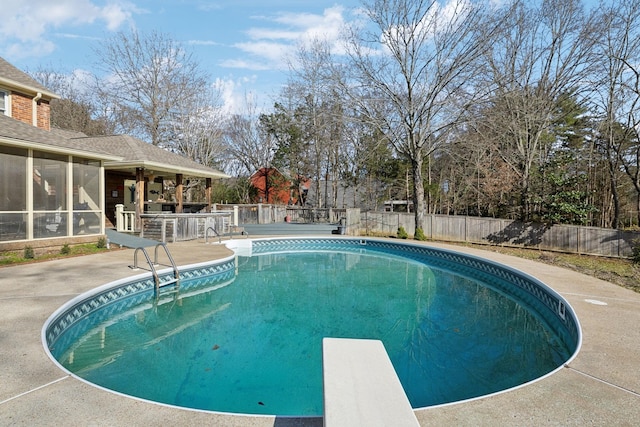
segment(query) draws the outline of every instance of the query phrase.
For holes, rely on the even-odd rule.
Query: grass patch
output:
[[[27,263],[51,260],[71,257],[76,256],[88,255],[107,251],[106,247],[100,247],[95,243],[88,243],[71,246],[67,245],[62,246],[64,250],[53,250],[49,252],[37,255],[33,254],[33,250],[11,251],[0,253],[0,266],[4,266]]]
[[[634,291],[640,293],[640,264],[636,263],[631,259],[606,258],[597,256],[561,253],[532,249],[496,246],[481,245],[457,242],[445,242],[454,245],[471,247],[510,255],[529,260],[565,268],[609,282]],[[379,232],[368,234],[373,237],[397,237]]]
[[[540,262],[565,268],[607,281],[640,293],[640,265],[632,263],[632,260],[573,254],[560,253],[528,249],[512,248],[491,246],[483,247],[479,248]]]

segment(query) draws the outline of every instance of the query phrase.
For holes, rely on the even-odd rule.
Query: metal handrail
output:
[[[164,265],[172,268],[174,273],[174,277],[176,285],[176,288],[179,287],[179,272],[175,262],[168,248],[165,243],[157,243],[154,249],[154,265]],[[158,250],[159,246],[163,248],[171,264],[170,265],[162,264],[158,263]]]
[[[208,231],[211,230],[212,230],[219,239],[219,243],[221,243],[221,236],[218,232],[214,227],[209,226],[205,231],[205,244],[208,244]]]
[[[154,280],[155,289],[158,289],[160,280],[154,265],[151,260],[145,248],[143,247],[137,247],[134,252],[134,264],[129,268],[135,269],[139,269],[138,260],[138,252],[141,250],[147,261],[153,276]]]
[[[168,248],[165,243],[158,243],[154,249],[154,261],[152,262],[147,251],[144,247],[137,247],[134,252],[134,265],[129,267],[135,269],[139,269],[138,260],[138,252],[142,252],[146,259],[154,280],[154,290],[157,298],[161,285],[167,286],[167,285],[175,283],[175,289],[179,289],[180,279],[179,272],[174,260]],[[162,265],[172,267],[174,274],[174,280],[162,284],[156,269],[156,265]],[[160,264],[158,261],[158,247],[163,247],[164,250],[171,264],[170,265],[164,264]]]

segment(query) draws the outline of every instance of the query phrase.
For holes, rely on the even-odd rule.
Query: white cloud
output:
[[[253,20],[259,20],[262,25],[251,28],[245,32],[246,40],[233,44],[233,48],[237,49],[242,53],[234,57],[221,61],[218,65],[239,70],[248,70],[252,72],[278,71],[287,70],[292,55],[298,48],[302,44],[317,40],[322,40],[333,46],[336,53],[345,52],[342,48],[338,48],[341,30],[345,22],[345,8],[336,6],[329,8],[318,14],[304,13],[282,13],[271,16],[254,16]],[[216,80],[215,87],[220,90],[225,112],[242,114],[246,114],[247,92],[266,82],[248,81],[244,79],[230,78]]]
[[[131,23],[134,14],[144,12],[128,1],[108,0],[103,6],[99,6],[95,0],[30,0],[9,2],[4,3],[0,23],[0,50],[10,56],[17,57],[42,56],[50,53],[55,49],[55,45],[48,37],[51,31],[64,26],[81,27],[101,23],[110,31],[116,30],[126,23]]]
[[[40,57],[48,55],[54,51],[56,47],[53,42],[46,40],[42,40],[37,43],[0,43],[0,53],[8,57],[13,58]]]
[[[243,114],[246,108],[247,96],[247,85],[255,82],[258,77],[254,75],[252,76],[239,78],[235,79],[230,77],[226,78],[217,78],[213,84],[213,88],[220,93],[220,95],[223,105],[222,109],[224,113],[233,114]]]
[[[256,71],[264,71],[272,69],[272,66],[259,62],[242,59],[227,59],[219,62],[218,65],[225,68],[234,68],[251,70]]]
[[[197,5],[198,10],[205,12],[209,12],[218,10],[223,9],[223,5],[216,3],[212,3],[209,1],[202,1]]]
[[[392,27],[382,34],[381,40],[384,45],[388,43],[396,44],[392,40],[407,39],[411,33],[420,35],[426,39],[431,39],[440,33],[448,31],[454,28],[460,24],[474,6],[470,0],[447,0],[446,3],[434,1],[429,7],[421,21],[413,23],[409,26],[402,26]]]
[[[99,37],[89,36],[84,36],[79,34],[63,33],[54,33],[55,36],[60,38],[75,39],[80,39],[96,41],[94,40],[100,40],[100,38]]]
[[[247,34],[251,39],[256,40],[266,39],[273,40],[297,40],[301,32],[297,31],[276,29],[262,28],[252,28],[247,31]]]
[[[255,42],[239,43],[234,46],[240,49],[244,52],[266,59],[270,64],[276,64],[283,59],[290,50],[290,46],[285,44],[266,41],[257,41]]]
[[[345,22],[345,9],[339,5],[324,10],[322,14],[300,13],[280,13],[270,17],[261,16],[253,18],[269,22],[268,26],[255,27],[245,31],[250,40],[233,45],[244,53],[243,58],[229,59],[221,62],[220,66],[258,70],[272,69],[277,70],[287,68],[288,58],[298,45],[310,42],[314,40],[323,40],[338,49],[340,32]]]
[[[111,3],[102,8],[99,14],[99,17],[106,22],[108,30],[114,31],[121,27],[125,23],[131,23],[133,13],[142,11],[130,3]]]
[[[188,39],[187,44],[197,46],[218,46],[222,45],[221,43],[210,40],[189,40]]]
[[[339,6],[335,6],[330,8],[325,9],[323,15],[303,14],[283,14],[275,21],[277,22],[292,26],[300,30],[298,39],[304,41],[320,38],[325,39],[330,42],[338,39],[341,30],[345,22],[343,15],[345,11],[343,7]]]

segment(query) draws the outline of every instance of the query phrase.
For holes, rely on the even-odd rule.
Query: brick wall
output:
[[[34,97],[15,92],[11,92],[11,114],[13,118],[22,122],[32,125],[33,123],[33,112],[32,108],[33,104],[33,98]],[[50,107],[49,102],[41,99],[37,103],[37,127],[47,130],[50,130]]]
[[[11,97],[11,114],[13,118],[20,121],[28,124],[32,124],[32,98],[22,94],[14,92],[12,92]]]
[[[37,102],[37,127],[42,128],[40,129],[50,130],[50,106],[49,101],[42,100],[42,99]]]

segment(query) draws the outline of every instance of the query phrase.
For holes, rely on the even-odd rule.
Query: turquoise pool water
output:
[[[113,300],[90,314],[79,316],[50,343],[51,353],[67,370],[97,385],[126,394],[163,403],[199,409],[237,413],[306,416],[322,415],[322,377],[321,342],[323,337],[369,338],[382,340],[413,407],[418,408],[471,398],[514,387],[542,376],[566,362],[577,346],[575,336],[549,306],[532,297],[528,286],[515,286],[508,280],[513,273],[502,274],[427,253],[407,251],[403,246],[376,247],[355,244],[345,248],[320,244],[289,247],[256,246],[252,257],[238,257],[215,273],[182,280],[180,294],[164,296],[155,304],[151,288]]]

